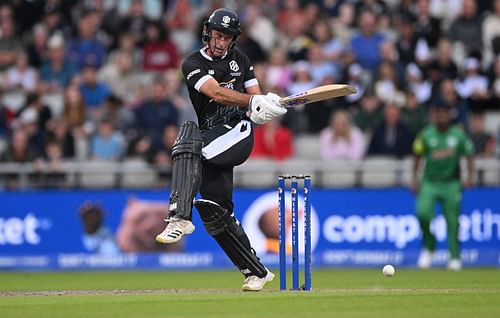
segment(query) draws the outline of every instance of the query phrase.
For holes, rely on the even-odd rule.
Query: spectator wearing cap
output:
[[[412,136],[406,125],[402,122],[400,108],[395,103],[386,103],[384,110],[384,121],[377,127],[375,129],[371,138],[367,153],[370,156],[376,155],[391,156],[398,158],[402,158],[412,153],[411,150]]]
[[[377,32],[377,18],[375,14],[369,11],[364,11],[359,18],[360,33],[353,36],[350,42],[350,51],[356,61],[365,69],[373,73],[376,71],[381,60],[380,53],[380,47],[384,40],[384,38],[381,34]]]
[[[293,73],[292,80],[288,88],[288,95],[299,93],[313,88],[320,83],[315,82],[310,70],[311,70],[311,66],[309,62],[305,61],[299,61],[293,64]]]
[[[18,51],[17,54],[15,64],[9,68],[6,75],[5,86],[6,90],[29,92],[33,91],[37,88],[39,76],[38,74],[38,70],[28,64],[28,54],[24,51]]]
[[[488,93],[489,82],[487,77],[480,74],[480,64],[478,59],[473,57],[468,57],[465,62],[465,75],[462,81],[456,81],[455,85],[457,92],[462,98],[466,99],[481,100],[486,98]]]
[[[67,55],[70,61],[75,64],[80,68],[82,68],[87,65],[92,65],[98,69],[104,62],[106,57],[106,49],[103,44],[96,38],[96,28],[92,14],[92,12],[86,12],[80,19],[78,26],[78,37],[71,39],[67,46]]]
[[[41,90],[45,93],[62,93],[76,74],[77,74],[77,66],[66,58],[65,45],[63,36],[59,33],[55,33],[48,41],[48,60],[41,65],[40,73]]]
[[[407,64],[406,73],[406,77],[407,89],[412,92],[415,96],[419,104],[427,103],[430,99],[432,94],[432,86],[431,82],[424,78],[424,75],[421,69],[414,63]]]
[[[146,27],[146,38],[143,47],[143,62],[142,66],[144,71],[151,72],[159,72],[178,67],[178,57],[177,50],[174,43],[169,38],[166,30],[156,23],[149,22]]]
[[[22,49],[22,44],[18,36],[17,38],[14,21],[10,18],[6,17],[1,19],[0,20],[0,35],[1,33],[0,42],[0,72],[6,71],[5,70],[14,64],[17,58],[18,51]]]
[[[451,25],[448,31],[448,37],[454,42],[459,42],[472,53],[473,52],[477,53],[482,51],[482,26],[483,20],[482,16],[478,14],[476,0],[463,0],[463,5],[461,14]]]

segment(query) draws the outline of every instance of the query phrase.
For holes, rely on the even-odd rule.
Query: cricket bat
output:
[[[340,97],[356,93],[356,89],[354,87],[344,84],[331,84],[317,87],[303,92],[284,97],[280,99],[280,105],[287,107],[294,107],[294,106],[316,102],[328,99]]]

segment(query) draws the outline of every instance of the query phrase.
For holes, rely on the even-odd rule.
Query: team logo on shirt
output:
[[[233,60],[229,62],[229,67],[233,72],[237,72],[239,69],[239,67],[236,61],[234,60]]]
[[[215,73],[216,72],[212,69],[208,70],[208,72],[209,75],[214,75]]]
[[[447,138],[447,144],[449,148],[455,148],[457,146],[458,142],[456,138],[452,136],[451,136]]]

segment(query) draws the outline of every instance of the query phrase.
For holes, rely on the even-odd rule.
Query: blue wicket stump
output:
[[[286,188],[288,179],[290,184],[291,210],[291,215],[292,225],[291,232],[292,254],[292,290],[303,290],[310,291],[312,288],[311,265],[312,261],[311,238],[311,209],[310,204],[311,182],[310,176],[304,175],[286,175],[278,177],[278,215],[279,237],[279,255],[280,277],[280,290],[286,290],[287,286],[287,248],[286,209]],[[304,211],[304,285],[299,288],[299,274],[300,270],[299,251],[299,181],[302,181],[303,185]]]

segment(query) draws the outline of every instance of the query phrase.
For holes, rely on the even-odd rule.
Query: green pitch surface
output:
[[[320,270],[313,272],[314,292],[280,292],[277,278],[261,293],[244,293],[239,290],[243,278],[236,272],[76,272],[56,273],[0,273],[0,318],[19,317],[27,318],[84,317],[204,317],[259,317],[365,317],[374,318],[400,317],[407,318],[454,317],[500,317],[500,269],[467,269],[457,273],[443,270],[420,271],[414,270],[397,270],[396,275],[390,278],[382,276],[381,270]]]

